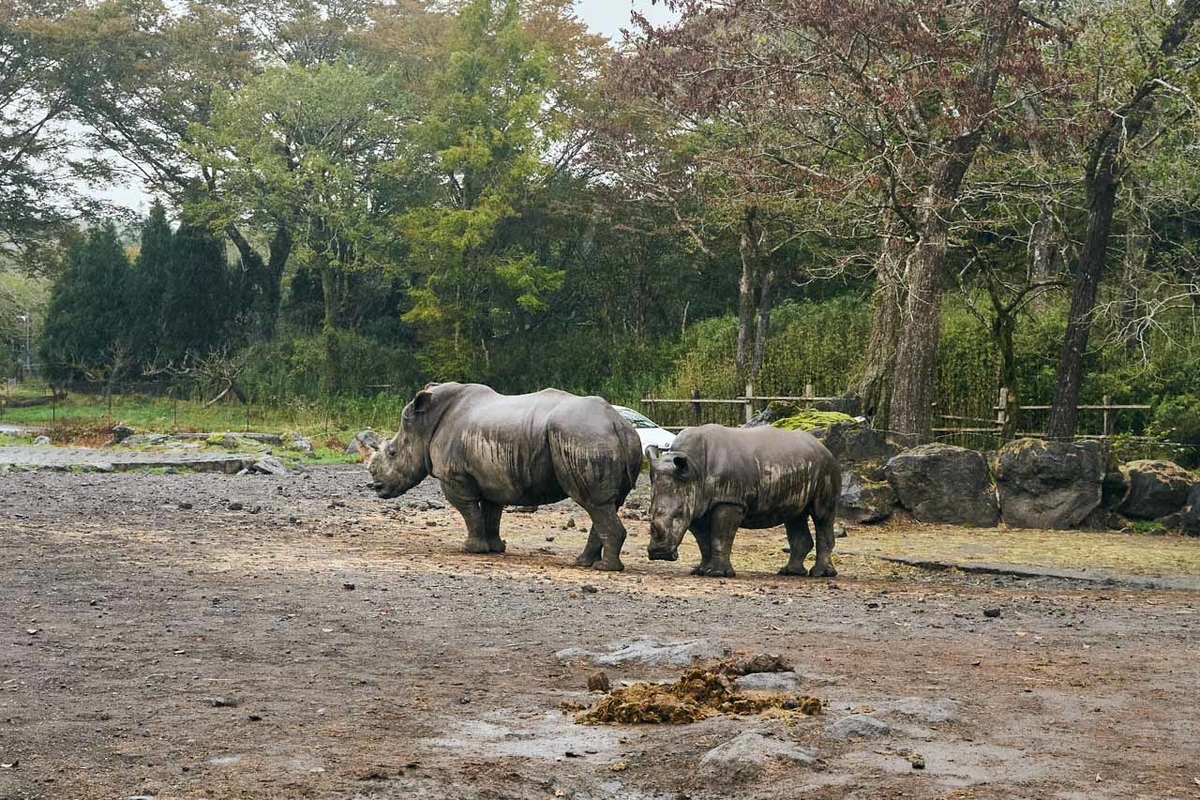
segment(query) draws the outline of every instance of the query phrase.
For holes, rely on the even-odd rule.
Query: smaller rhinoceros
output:
[[[473,553],[504,552],[506,543],[500,538],[500,521],[504,505],[542,505],[572,498],[590,515],[592,522],[586,546],[575,564],[609,570],[624,569],[619,554],[627,533],[616,512],[634,486],[640,471],[642,454],[639,440],[632,426],[600,397],[579,397],[553,388],[526,395],[505,396],[481,384],[441,383],[425,387],[404,407],[399,432],[373,455],[368,465],[375,491],[383,498],[398,497],[431,475],[439,480],[445,497],[461,513],[467,528],[466,551]]]
[[[719,577],[734,577],[729,555],[737,528],[759,529],[785,525],[791,556],[779,575],[836,576],[831,557],[834,546],[834,517],[840,490],[840,471],[835,457],[814,437],[804,432],[762,427],[744,429],[710,425],[686,429],[676,437],[668,451],[649,450],[652,488],[650,560],[677,560],[679,545],[688,529],[695,537],[703,558],[692,574]],[[803,565],[814,544],[807,522],[810,516],[816,527],[816,561],[810,572]]]

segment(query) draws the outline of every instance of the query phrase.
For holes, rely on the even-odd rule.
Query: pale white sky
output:
[[[660,2],[656,5],[649,0],[575,0],[578,17],[595,31],[605,35],[618,44],[621,39],[621,28],[631,28],[630,15],[633,10],[639,11],[654,23],[662,23],[671,19],[673,15]],[[105,188],[93,187],[89,193],[143,214],[148,211],[151,199],[141,182],[133,176],[127,176],[123,185],[119,179],[117,185]]]
[[[653,6],[649,0],[576,0],[575,4],[578,16],[595,31],[605,34],[615,41],[619,41],[621,27],[629,28],[631,11],[638,10],[652,22],[661,23],[669,20],[672,16],[660,2]]]

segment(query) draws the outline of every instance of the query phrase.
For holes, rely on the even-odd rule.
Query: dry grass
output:
[[[999,563],[1039,567],[1120,572],[1141,575],[1200,575],[1200,539],[1175,536],[1138,534],[1103,531],[1056,531],[1006,528],[978,529],[905,523],[895,523],[884,527],[865,527],[856,529],[840,545],[865,553],[945,561],[964,565],[995,564]]]

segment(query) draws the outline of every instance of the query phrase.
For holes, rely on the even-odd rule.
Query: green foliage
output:
[[[412,250],[408,264],[423,277],[411,293],[413,305],[403,318],[420,332],[424,345],[420,359],[435,378],[450,379],[486,374],[491,355],[488,341],[528,325],[530,318],[548,310],[548,298],[563,286],[564,273],[545,264],[536,254],[501,240],[502,226],[518,217],[520,202],[550,170],[542,156],[547,153],[555,123],[544,119],[552,85],[550,53],[522,28],[517,0],[473,0],[463,6],[448,37],[450,50],[446,67],[437,79],[414,144],[432,196],[429,203],[403,211],[395,218]]]
[[[161,301],[164,312],[163,343],[167,359],[182,360],[188,356],[203,357],[218,349],[224,340],[225,326],[233,307],[229,295],[229,274],[222,240],[201,229],[185,224],[180,226],[172,239],[171,280]]]
[[[800,409],[797,413],[771,423],[773,427],[789,430],[798,430],[811,431],[829,427],[840,422],[853,422],[854,418],[844,413],[833,411],[823,411],[812,409]]]
[[[407,397],[424,382],[410,351],[378,342],[347,331],[336,331],[307,336],[284,337],[271,342],[251,346],[242,356],[248,366],[238,379],[238,386],[246,398],[257,404],[284,406],[293,401],[303,403],[338,394],[350,396],[372,394],[381,391]],[[323,381],[331,351],[338,366],[339,383],[326,392]]]
[[[1189,445],[1200,450],[1200,397],[1194,394],[1189,393],[1170,397],[1163,400],[1154,411],[1151,427],[1152,434],[1166,441]]]
[[[53,288],[39,351],[47,374],[58,378],[72,377],[79,374],[103,375],[113,363],[127,357],[130,346],[128,288],[131,270],[129,262],[112,222],[93,228],[85,240],[72,249],[64,272]]]

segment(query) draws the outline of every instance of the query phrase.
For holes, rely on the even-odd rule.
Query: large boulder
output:
[[[813,431],[813,435],[820,440],[841,463],[856,463],[885,460],[898,452],[899,448],[888,442],[883,434],[870,427],[867,423],[854,420],[836,422],[823,429]]]
[[[888,482],[871,481],[852,470],[842,472],[841,489],[837,509],[837,518],[853,524],[866,524],[884,521],[890,517],[896,503],[896,493]]]
[[[1095,442],[1050,442],[1034,439],[1020,439],[1005,445],[998,454],[996,479],[1001,513],[1006,524],[1014,527],[1064,529],[1079,525],[1100,505],[1105,471],[1105,460],[1102,448]]]
[[[1141,519],[1157,519],[1180,511],[1187,500],[1193,479],[1189,472],[1173,462],[1157,460],[1140,460],[1126,463],[1122,468],[1129,484],[1129,490],[1118,511],[1126,516]]]
[[[980,527],[993,527],[998,523],[999,511],[995,493],[991,485],[987,462],[981,453],[952,445],[928,444],[905,451],[891,458],[886,464],[886,475],[902,506],[923,522],[956,524]]]
[[[366,462],[382,444],[381,438],[373,430],[367,429],[358,433],[348,444],[345,450],[345,455],[358,455],[362,461]]]
[[[1114,511],[1124,502],[1129,490],[1129,483],[1126,475],[1118,469],[1111,469],[1105,474],[1102,485],[1102,499],[1101,504],[1102,508],[1108,511]]]
[[[1200,536],[1200,482],[1192,486],[1189,492],[1187,503],[1183,512],[1180,525],[1181,530],[1185,535],[1194,536]]]

